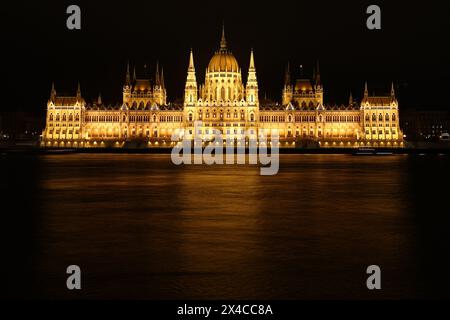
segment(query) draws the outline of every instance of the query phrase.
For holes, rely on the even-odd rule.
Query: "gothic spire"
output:
[[[285,86],[289,86],[291,83],[290,66],[290,64],[288,60],[287,67],[285,73]]]
[[[190,54],[189,63],[187,75],[187,81],[186,85],[188,85],[188,83],[195,83],[196,86],[196,78],[194,62],[193,53],[192,49],[191,47]]]
[[[320,73],[319,60],[317,60],[316,65],[316,77],[315,79],[316,85],[321,85]]]
[[[156,64],[155,79],[155,83],[160,86],[161,85],[161,81],[159,71],[159,61],[157,61]]]
[[[161,69],[161,76],[160,78],[161,86],[164,90],[165,87],[164,74],[163,66]]]
[[[254,59],[253,49],[251,49],[250,60],[247,85],[248,84],[257,85],[256,80],[256,70],[255,66]]]
[[[192,47],[190,51],[190,55],[189,64],[188,71],[195,71],[194,63],[193,54]]]
[[[54,82],[52,82],[52,84],[50,96],[50,100],[53,100],[56,96],[56,92],[54,84]]]
[[[367,81],[365,82],[364,97],[367,98],[368,96],[368,90]]]
[[[130,85],[131,82],[130,77],[130,65],[128,61],[127,66],[126,76],[125,83],[126,85]]]
[[[80,83],[78,80],[77,94],[76,94],[79,99],[81,96],[81,92]]]
[[[395,98],[395,94],[394,83],[392,80],[391,87],[391,97]]]
[[[253,51],[253,47],[251,50],[250,62],[249,69],[253,71],[255,71],[254,56]]]

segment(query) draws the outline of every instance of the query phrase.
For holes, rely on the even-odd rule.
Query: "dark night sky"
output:
[[[421,107],[426,108],[448,108],[450,62],[447,45],[449,38],[448,5],[443,1],[432,0],[415,4],[410,1],[392,1],[385,3],[378,1],[278,1],[265,4],[261,1],[214,1],[206,2],[184,1],[72,1],[45,1],[21,2],[2,4],[2,31],[4,59],[3,88],[7,98],[2,105],[1,110],[27,110],[43,113],[53,80],[58,92],[75,93],[77,81],[81,81],[83,95],[89,100],[95,98],[100,91],[107,102],[120,102],[127,59],[138,65],[138,72],[145,62],[153,67],[156,60],[163,64],[170,102],[182,96],[186,74],[189,48],[193,47],[198,79],[203,80],[205,67],[218,46],[222,22],[225,21],[228,44],[238,60],[246,79],[250,48],[254,48],[256,65],[261,94],[280,101],[284,70],[289,59],[292,69],[304,64],[306,74],[311,72],[316,60],[319,58],[326,103],[346,103],[350,90],[357,99],[361,96],[365,79],[369,84],[369,90],[381,93],[388,90],[393,79],[401,93],[401,108]],[[367,5],[374,3],[380,5],[382,12],[382,31],[368,31],[365,26]],[[77,3],[82,8],[82,31],[70,31],[66,29],[66,6]]]

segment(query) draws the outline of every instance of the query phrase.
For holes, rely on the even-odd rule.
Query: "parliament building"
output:
[[[168,103],[163,71],[157,64],[154,79],[137,78],[135,68],[132,75],[128,64],[125,79],[122,102],[116,105],[105,105],[100,95],[96,101],[89,103],[83,98],[79,85],[75,96],[59,96],[53,84],[47,105],[46,126],[42,133],[41,146],[48,147],[81,148],[104,147],[169,147],[175,144],[171,139],[172,135],[183,133],[184,137],[194,137],[195,123],[202,122],[199,134],[205,143],[212,140],[214,129],[222,132],[223,139],[236,138],[245,133],[257,134],[259,130],[278,130],[280,147],[333,147],[337,148],[378,147],[403,147],[403,134],[399,126],[399,108],[393,84],[389,94],[382,96],[370,96],[366,83],[363,97],[360,102],[353,101],[351,94],[348,105],[326,105],[323,100],[324,90],[321,81],[318,64],[312,79],[298,79],[292,81],[289,68],[287,68],[280,103],[260,101],[254,54],[251,49],[249,67],[245,83],[239,65],[227,44],[223,29],[220,45],[207,66],[204,83],[197,81],[193,51],[189,56],[183,104]]]

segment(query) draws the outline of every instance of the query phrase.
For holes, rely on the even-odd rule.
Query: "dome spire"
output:
[[[227,44],[225,36],[225,26],[223,22],[222,30],[222,34],[220,44],[220,50],[223,51],[227,50]]]

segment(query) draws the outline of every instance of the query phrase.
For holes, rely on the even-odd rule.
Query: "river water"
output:
[[[2,231],[9,297],[23,298],[88,298],[159,299],[267,299],[437,298],[449,297],[448,256],[450,247],[448,197],[449,157],[409,155],[375,156],[329,155],[280,155],[280,172],[274,176],[260,176],[258,166],[246,165],[208,166],[204,165],[174,166],[169,155],[141,154],[67,154],[63,155],[3,155],[1,188],[4,206]],[[66,290],[66,266],[78,264],[82,271],[82,291],[75,292]],[[374,264],[380,266],[382,273],[382,290],[370,291],[366,289],[366,267]]]

